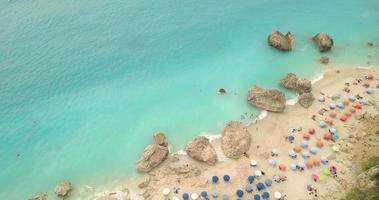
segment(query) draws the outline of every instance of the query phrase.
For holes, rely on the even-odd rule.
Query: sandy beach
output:
[[[240,199],[251,199],[254,194],[263,194],[254,187],[257,182],[263,182],[267,179],[273,180],[271,186],[265,189],[273,199],[274,192],[280,192],[283,199],[297,200],[320,199],[338,199],[344,196],[346,191],[353,186],[356,180],[356,175],[360,173],[359,162],[375,154],[379,149],[378,136],[368,134],[372,128],[378,128],[375,124],[378,114],[379,93],[377,87],[372,94],[367,94],[367,88],[363,87],[363,82],[353,84],[358,79],[364,80],[367,74],[374,74],[374,79],[369,81],[371,87],[375,88],[379,83],[379,74],[377,69],[347,68],[329,67],[324,70],[323,78],[312,85],[312,92],[316,99],[311,107],[305,109],[298,104],[292,105],[287,105],[283,113],[268,112],[266,117],[247,126],[247,130],[251,137],[251,143],[250,148],[246,155],[238,159],[231,159],[226,157],[221,150],[221,139],[214,136],[211,142],[218,155],[218,162],[213,166],[194,160],[186,155],[170,154],[166,160],[153,170],[145,174],[141,174],[126,181],[122,184],[124,189],[100,193],[91,199],[103,199],[99,196],[107,196],[116,199],[126,199],[125,194],[130,195],[130,199],[152,199],[157,200],[182,198],[183,193],[198,194],[202,191],[207,191],[210,197],[215,189],[219,194],[219,199],[225,194],[233,199],[237,199],[236,190],[241,189],[246,194]],[[341,97],[337,101],[342,101],[353,95],[367,100],[367,105],[363,105],[361,109],[356,109],[346,121],[341,121],[338,117],[352,107],[351,101],[343,110],[336,107],[337,117],[333,118],[333,123],[322,128],[319,123],[329,117],[330,112],[329,104],[333,102],[332,98],[337,95]],[[318,161],[322,156],[328,158],[328,164],[318,163],[312,168],[305,167],[304,171],[288,169],[291,163],[297,164],[306,160],[302,158],[301,153],[308,150],[316,145],[317,141],[322,141],[324,147],[317,148],[318,152],[310,157]],[[290,158],[288,154],[296,145],[300,145],[305,140],[303,134],[312,128],[316,131],[308,140],[309,147],[302,149],[295,159]],[[245,192],[245,188],[248,183],[247,177],[255,174],[257,170],[261,170],[265,174],[255,179],[253,190],[251,194]],[[325,169],[329,169],[332,165],[337,168],[337,175],[326,176],[326,180],[313,181],[310,175],[314,174],[321,178]],[[324,139],[324,135],[331,127],[337,130],[339,138],[334,141]],[[307,190],[307,186],[311,186],[318,191],[312,194]],[[212,183],[212,176],[218,176],[221,180],[217,183]],[[222,177],[227,174],[231,178],[229,182],[222,181]],[[272,149],[277,149],[279,153],[276,157],[271,155]],[[170,193],[165,196],[161,192],[166,188],[170,189]],[[277,165],[273,166],[268,163],[270,159],[276,160]],[[285,164],[286,170],[279,170],[278,164]],[[257,166],[253,167],[249,164],[251,160],[256,160]],[[289,134],[295,137],[292,143],[288,140]],[[366,123],[367,118],[373,119],[374,123]],[[320,109],[326,109],[323,115],[319,114]],[[325,98],[325,102],[319,102],[320,97]],[[280,176],[283,180],[274,181]],[[348,86],[349,92],[343,90]]]

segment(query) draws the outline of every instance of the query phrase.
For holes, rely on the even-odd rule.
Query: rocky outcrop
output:
[[[221,142],[221,147],[223,152],[225,156],[230,158],[237,159],[248,152],[251,144],[251,137],[249,133],[248,132],[247,127],[240,122],[234,121],[230,121],[224,129],[222,133]]]
[[[39,194],[33,197],[29,198],[29,200],[48,200],[48,196],[45,194]]]
[[[64,198],[70,196],[73,188],[72,189],[72,185],[69,181],[65,181],[65,182],[60,183],[56,186],[54,192],[55,190],[55,194],[59,197],[63,197]]]
[[[294,39],[294,37],[292,33],[290,32],[284,35],[284,34],[278,31],[275,31],[268,36],[268,44],[280,50],[287,51],[291,51],[293,47]]]
[[[160,164],[166,159],[169,152],[168,147],[159,145],[157,144],[150,144],[144,151],[140,159],[137,163],[137,170],[141,172],[148,172],[159,165]]]
[[[185,148],[187,155],[196,160],[200,161],[205,162],[210,165],[215,165],[218,159],[217,160],[217,155],[215,150],[212,145],[206,137],[202,136],[196,138],[187,144],[186,148]]]
[[[323,64],[328,64],[329,62],[329,57],[325,56],[321,56],[319,60],[320,63]]]
[[[154,135],[154,140],[156,144],[162,146],[166,147],[168,146],[168,142],[164,133],[158,133]]]
[[[313,41],[317,44],[319,51],[323,52],[325,51],[329,51],[333,46],[333,40],[328,34],[324,32],[321,32],[319,33],[313,37]]]
[[[313,103],[313,102],[315,99],[312,93],[304,93],[299,96],[298,102],[301,106],[305,108],[309,108]]]
[[[376,180],[372,177],[379,176],[379,165],[377,166],[371,167],[370,169],[365,172],[364,172],[357,176],[357,181],[358,185],[360,188],[364,188],[368,189],[375,188],[378,183],[377,184]]]
[[[280,80],[281,85],[286,88],[289,89],[294,89],[296,88],[296,84],[298,79],[296,75],[292,73],[288,73],[287,75]]]
[[[252,105],[265,110],[275,112],[283,112],[285,108],[285,97],[284,93],[278,90],[274,89],[264,89],[257,86],[254,86],[249,90],[247,99]]]
[[[310,93],[312,90],[312,84],[310,80],[303,78],[300,79],[299,78],[296,84],[296,91],[300,94],[306,93]]]

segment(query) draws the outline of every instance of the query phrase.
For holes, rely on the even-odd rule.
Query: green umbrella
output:
[[[324,175],[329,176],[330,176],[331,173],[329,169],[326,169],[323,171]]]
[[[320,177],[319,175],[319,179],[322,183],[323,182],[325,181],[327,177],[325,175],[321,175]]]

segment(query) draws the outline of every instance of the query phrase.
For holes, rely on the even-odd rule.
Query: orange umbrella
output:
[[[278,166],[280,170],[285,171],[286,169],[286,165],[282,163],[280,164],[278,165],[280,166]]]
[[[313,168],[314,167],[314,163],[313,159],[310,158],[306,160],[306,166],[309,168]]]
[[[332,138],[331,133],[325,133],[324,136],[325,141],[326,140],[330,140]]]
[[[341,115],[340,119],[341,121],[345,121],[349,118],[345,115]]]
[[[361,109],[362,107],[362,105],[358,102],[357,102],[352,106],[357,109]]]
[[[315,166],[319,166],[320,165],[320,161],[321,160],[317,159],[312,160],[314,161],[314,164]]]
[[[332,110],[329,115],[331,115],[329,116],[334,118],[335,116],[336,118],[337,112],[338,111]]]
[[[321,148],[325,145],[324,144],[319,138],[316,143],[317,147]],[[324,135],[324,137],[325,137],[325,136]]]
[[[314,134],[316,132],[315,128],[310,128],[308,132],[311,134]]]
[[[367,77],[368,77],[369,80],[373,80],[374,78],[374,74],[373,73],[369,73]]]
[[[333,124],[334,120],[331,118],[326,117],[324,121],[329,124]]]
[[[293,150],[297,153],[300,153],[301,151],[301,146],[300,145],[296,145]]]
[[[370,85],[369,80],[368,82],[367,80],[363,82],[363,86],[365,87],[369,87]]]
[[[346,106],[349,105],[350,101],[348,99],[344,99],[346,100],[343,100],[343,104]]]
[[[356,109],[355,108],[351,108],[350,111],[352,113],[356,113]]]
[[[308,132],[304,132],[303,134],[303,138],[307,140],[311,139],[310,138],[310,134]]]
[[[350,111],[345,111],[345,113],[344,114],[349,117],[353,114],[350,112]]]

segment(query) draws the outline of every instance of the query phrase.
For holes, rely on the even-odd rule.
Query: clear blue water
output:
[[[232,1],[198,0],[176,1],[144,1],[140,0],[112,1],[85,0],[47,1],[0,0],[0,188],[0,199],[24,199],[38,192],[48,192],[51,198],[53,188],[58,181],[69,179],[77,186],[88,184],[96,187],[116,179],[124,179],[134,172],[134,164],[144,147],[151,142],[153,133],[161,130],[167,134],[174,151],[182,148],[186,141],[203,132],[218,133],[227,121],[238,118],[245,113],[256,115],[260,112],[247,104],[246,99],[247,89],[254,84],[278,89],[278,79],[288,71],[310,78],[321,70],[317,60],[321,55],[309,40],[318,31],[325,31],[334,37],[336,47],[327,54],[331,59],[331,63],[367,66],[367,60],[377,65],[379,56],[379,0],[355,0],[317,1],[291,0],[238,0]],[[267,34],[277,29],[294,32],[296,38],[295,51],[288,53],[280,52],[269,47],[266,43]],[[217,90],[221,87],[227,88],[228,96],[218,96]],[[373,41],[377,46],[373,48],[367,48],[367,41]],[[289,98],[294,95],[286,91]]]

